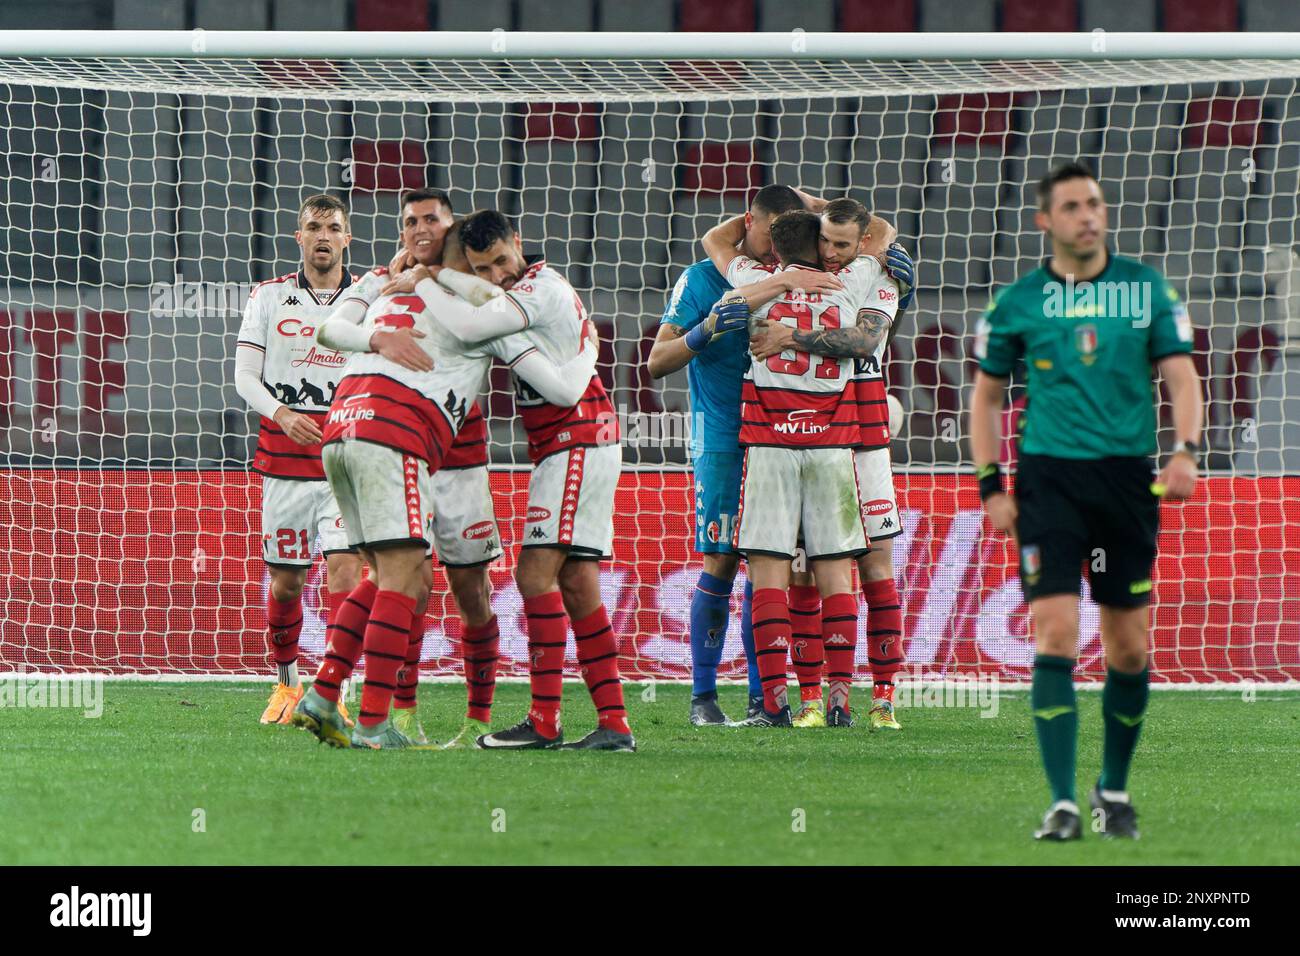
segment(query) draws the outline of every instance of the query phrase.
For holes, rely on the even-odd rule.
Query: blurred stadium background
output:
[[[460,210],[492,203],[520,219],[525,238],[567,272],[607,335],[602,374],[628,414],[686,410],[685,375],[654,384],[641,366],[679,270],[699,257],[697,235],[767,181],[790,182],[832,195],[849,191],[893,222],[920,262],[922,292],[892,350],[888,380],[910,416],[893,452],[899,465],[955,464],[964,453],[955,429],[973,372],[964,342],[988,296],[1042,255],[1032,220],[1032,183],[1052,158],[1081,157],[1095,165],[1110,192],[1117,248],[1162,268],[1189,298],[1211,405],[1211,467],[1300,472],[1300,362],[1287,359],[1290,288],[1300,302],[1300,260],[1293,252],[1300,169],[1300,101],[1290,80],[1019,94],[961,94],[830,101],[624,104],[447,104],[278,101],[4,86],[0,152],[0,250],[9,302],[0,319],[0,450],[10,465],[112,463],[242,468],[256,424],[234,392],[230,345],[238,324],[239,286],[294,269],[293,215],[303,194],[323,188],[344,196],[354,208],[354,268],[388,260],[398,188],[426,184],[450,188]],[[1300,5],[1286,0],[887,0],[644,0],[635,4],[589,0],[207,0],[162,4],[146,0],[76,0],[55,4],[8,0],[0,5],[0,28],[788,31],[1300,30]],[[235,309],[158,310],[159,293],[178,282],[231,283]],[[494,461],[523,462],[521,437],[507,420],[494,428]],[[685,462],[685,450],[628,446],[628,463]],[[488,404],[508,416],[511,401],[499,376]],[[1242,444],[1241,426],[1254,422],[1261,429]]]

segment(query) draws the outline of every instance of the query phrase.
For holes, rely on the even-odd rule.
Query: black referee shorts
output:
[[[1021,585],[1026,600],[1057,594],[1080,594],[1081,567],[1089,574],[1092,599],[1102,606],[1137,607],[1149,602],[1159,523],[1159,500],[1150,490],[1154,475],[1149,458],[1117,457],[1095,460],[1076,460],[1024,454],[1019,461],[1015,482]]]

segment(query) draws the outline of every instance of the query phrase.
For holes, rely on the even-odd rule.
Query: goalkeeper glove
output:
[[[915,265],[913,260],[899,243],[894,242],[888,248],[885,255],[885,269],[888,275],[898,283],[900,288],[899,312],[905,310],[910,304],[914,296]]]
[[[717,337],[746,327],[749,316],[749,307],[742,294],[732,291],[723,296],[715,305],[707,318],[687,332],[685,339],[687,347],[693,352],[699,353],[709,346]]]

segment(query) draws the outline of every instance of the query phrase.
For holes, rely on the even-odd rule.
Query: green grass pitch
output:
[[[998,717],[985,719],[974,709],[900,708],[901,734],[846,730],[692,729],[686,722],[688,687],[659,684],[648,702],[642,685],[628,685],[629,714],[641,748],[638,754],[334,751],[294,728],[257,725],[268,688],[255,684],[107,682],[102,717],[88,720],[77,710],[6,708],[0,715],[5,771],[0,787],[0,818],[8,822],[0,856],[4,864],[399,864],[1295,864],[1300,853],[1300,825],[1294,812],[1299,695],[1264,689],[1248,704],[1235,692],[1154,692],[1131,783],[1144,834],[1140,843],[1111,844],[1088,832],[1078,845],[1036,845],[1029,836],[1048,802],[1024,692],[1004,693]],[[419,702],[429,736],[446,740],[460,723],[462,687],[425,684]],[[1099,694],[1081,693],[1079,796],[1084,797],[1100,765]],[[570,739],[592,726],[592,709],[581,684],[565,684]],[[511,683],[498,688],[497,726],[519,719],[527,704],[527,687]],[[743,688],[727,687],[721,697],[732,716],[743,710]]]

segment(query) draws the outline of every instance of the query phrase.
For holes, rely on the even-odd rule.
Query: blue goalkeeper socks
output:
[[[741,638],[747,662],[749,693],[750,698],[761,697],[763,693],[762,681],[759,673],[754,638],[752,619],[753,585],[747,580],[745,587],[741,613]]]
[[[703,571],[700,576],[691,602],[690,619],[690,639],[692,662],[693,696],[716,695],[717,668],[721,660],[729,618],[729,600],[734,581],[724,580]]]

